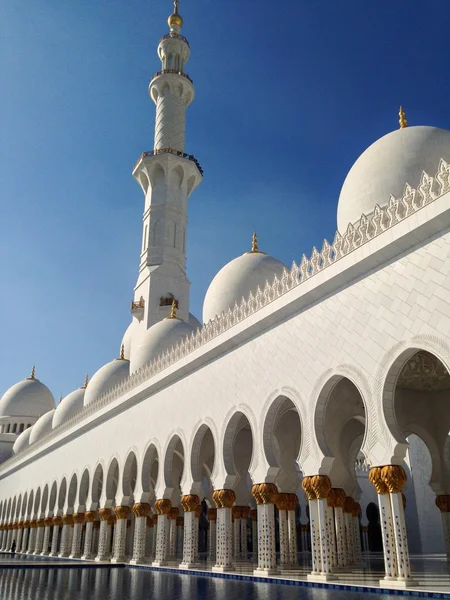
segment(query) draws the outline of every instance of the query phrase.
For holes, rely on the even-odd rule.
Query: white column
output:
[[[37,525],[37,530],[35,544],[33,551],[34,555],[39,555],[43,552],[42,551],[44,532],[44,519],[38,519],[36,523]]]
[[[31,554],[34,550],[37,531],[36,521],[31,521],[30,524],[30,533],[28,541],[27,553]]]
[[[391,581],[396,579],[398,574],[396,554],[394,537],[394,533],[389,495],[387,494],[380,494],[378,497],[380,513],[380,519],[382,526],[382,535],[385,569],[385,580]]]
[[[335,506],[334,510],[335,524],[336,544],[337,552],[337,563],[339,567],[343,567],[348,564],[347,545],[345,531],[344,514],[343,510],[342,505],[338,506]]]
[[[58,543],[59,535],[59,531],[62,520],[60,516],[56,516],[52,518],[53,527],[52,538],[52,542],[50,556],[55,557],[53,556],[58,556],[59,552]]]
[[[264,576],[270,575],[278,573],[276,562],[275,531],[274,503],[278,495],[278,491],[275,485],[270,483],[255,484],[252,489],[252,494],[257,502],[258,520],[258,566],[254,573],[255,575]]]
[[[332,565],[330,551],[330,533],[328,527],[328,506],[326,498],[317,498],[317,508],[319,520],[320,534],[321,562],[321,576],[329,579],[332,572]]]
[[[24,530],[23,527],[23,525],[21,525],[19,529],[17,531],[16,552],[20,552],[21,550],[22,539]]]
[[[85,513],[77,513],[73,515],[74,521],[73,532],[71,548],[70,558],[80,558],[82,553],[81,545],[82,537],[82,530],[84,522],[85,517]]]
[[[133,510],[135,517],[135,524],[133,546],[133,555],[130,564],[141,564],[146,562],[147,548],[147,539],[148,525],[147,521],[150,510],[150,504],[146,503],[137,503],[133,505]],[[153,527],[152,519],[150,518],[151,523]]]
[[[241,546],[241,554],[242,558],[247,559],[248,552],[247,535],[247,519],[249,515],[250,510],[246,505],[241,508],[241,532],[240,536]]]
[[[232,509],[235,499],[235,494],[233,490],[226,489],[214,490],[213,499],[217,507],[216,544],[216,563],[211,570],[218,572],[222,572],[234,570],[232,562],[232,542],[233,538],[232,521]]]
[[[117,521],[115,527],[115,532],[113,556],[111,560],[112,563],[124,562],[125,560],[126,539],[128,518],[131,511],[129,506],[123,505],[125,506],[116,506],[114,510]]]
[[[171,501],[168,499],[160,499],[155,502],[155,507],[158,513],[157,535],[155,559],[153,563],[154,566],[163,566],[167,564],[169,547],[169,521],[167,517],[171,507]]]
[[[337,560],[336,537],[334,523],[334,508],[333,506],[334,502],[332,499],[330,505],[330,499],[328,499],[328,505],[326,510],[327,522],[327,531],[329,536],[330,546],[330,559],[332,567],[337,567]]]
[[[184,531],[184,518],[182,517],[178,517],[176,521],[177,539],[177,556],[182,558],[183,554]]]
[[[257,513],[257,509],[252,509],[250,512],[252,523],[252,558],[253,560],[257,559],[258,551],[258,536]]]
[[[71,526],[73,522],[73,518],[72,514],[65,514],[62,518],[63,523],[60,550],[59,557],[69,557],[71,549]]]
[[[169,558],[173,560],[176,558],[177,552],[177,533],[176,520],[178,516],[179,512],[179,508],[171,508],[170,514],[169,525]]]
[[[390,493],[390,498],[394,529],[394,535],[397,558],[398,575],[397,582],[402,586],[407,586],[418,585],[411,577],[411,573],[408,543],[404,513],[403,500],[401,491],[394,493]]]
[[[152,558],[154,559],[156,558],[157,538],[157,537],[158,515],[152,515],[153,522],[152,539]]]
[[[241,534],[241,521],[240,517],[237,517],[236,514],[240,514],[240,507],[233,507],[232,511],[232,515],[235,513],[233,524],[233,555],[235,560],[239,558],[241,554],[241,546],[240,542]]]
[[[309,499],[309,504],[310,531],[311,541],[312,567],[312,576],[318,576],[321,572],[321,562],[322,564],[321,555],[320,531],[317,501],[316,499],[310,500]]]
[[[100,562],[109,560],[110,556],[110,541],[111,529],[112,525],[109,523],[109,519],[113,519],[111,509],[107,508],[103,508],[99,510],[100,524],[97,555],[94,561]]]
[[[50,538],[52,518],[46,518],[45,521],[44,532],[41,555],[42,554],[44,556],[48,556],[50,552],[49,549],[49,542]]]
[[[209,528],[208,535],[209,536],[208,543],[208,559],[211,561],[215,561],[216,557],[216,527],[217,513],[217,509],[213,508],[209,508],[208,511]]]
[[[280,554],[280,568],[286,568],[290,565],[289,544],[289,536],[287,514],[287,510],[280,509],[278,515],[279,513],[279,532]]]
[[[353,527],[353,518],[352,513],[353,499],[350,497],[346,497],[345,501],[344,512],[344,519],[346,536],[347,556],[348,560],[348,564],[353,564],[355,561],[354,536]]]
[[[444,541],[446,550],[447,561],[450,561],[450,495],[438,495],[435,502],[441,513],[443,532]]]
[[[354,535],[355,560],[357,563],[361,562],[361,537],[359,517],[355,514],[353,517]]]
[[[183,553],[183,559],[179,567],[184,569],[188,569],[196,566],[196,554],[197,535],[196,537],[197,520],[195,516],[195,510],[184,513],[184,530]]]

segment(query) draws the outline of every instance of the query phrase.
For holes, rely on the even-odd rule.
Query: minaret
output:
[[[185,134],[186,110],[194,98],[193,82],[184,70],[190,55],[190,48],[187,40],[180,32],[184,21],[178,11],[178,0],[176,0],[174,13],[168,19],[170,31],[159,41],[158,54],[163,67],[152,77],[149,87],[149,95],[156,105],[154,150],[143,153],[134,167],[133,175],[143,190],[145,197],[143,220],[143,232],[139,273],[132,305],[132,314],[146,329],[170,314],[172,303],[176,301],[179,317],[188,323],[189,316],[189,295],[190,283],[186,276],[186,236],[188,199],[191,193],[202,182],[202,171],[196,159],[191,155],[185,153]]]

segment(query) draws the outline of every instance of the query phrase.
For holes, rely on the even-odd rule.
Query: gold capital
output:
[[[196,511],[198,506],[199,506],[200,500],[198,496],[196,495],[188,494],[190,495],[183,495],[181,498],[181,502],[184,512],[194,512]]]

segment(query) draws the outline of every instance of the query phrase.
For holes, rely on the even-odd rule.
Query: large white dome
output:
[[[39,418],[37,422],[33,425],[29,439],[29,444],[32,444],[38,441],[52,431],[52,421],[55,413],[55,409],[52,409]]]
[[[30,441],[29,443],[30,436],[32,432],[33,427],[29,427],[22,432],[17,438],[13,446],[12,450],[13,456],[28,448]]]
[[[61,400],[56,409],[54,414],[52,427],[54,428],[60,425],[82,409],[84,405],[84,398],[86,390],[86,387],[81,387],[68,394],[68,395]]]
[[[138,339],[133,341],[131,361],[131,372],[134,372],[150,362],[163,352],[168,349],[194,330],[193,326],[180,319],[168,317],[158,322],[145,331]]]
[[[450,162],[450,131],[428,126],[416,126],[397,129],[373,143],[358,159],[349,172],[344,182],[339,199],[337,214],[337,224],[339,232],[344,233],[349,224],[359,221],[362,213],[367,214],[372,212],[376,204],[382,206],[388,203],[391,194],[397,198],[402,197],[406,183],[417,189],[423,170],[433,177],[438,170],[441,157]]]
[[[36,378],[30,377],[12,386],[4,395],[0,401],[0,417],[7,416],[11,417],[16,416],[39,417],[55,407],[55,402],[52,394],[48,388]]]
[[[280,276],[286,267],[282,262],[262,252],[248,252],[225,265],[216,275],[208,288],[203,305],[203,321],[206,323],[234,306],[235,302],[240,303],[243,298],[247,299],[251,291],[255,293],[258,286],[263,289],[266,284],[266,280],[272,283],[275,275]]]
[[[84,406],[87,406],[100,396],[109,390],[125,378],[129,376],[130,368],[130,361],[123,358],[118,358],[106,364],[97,371],[90,381],[84,395]]]
[[[133,319],[127,328],[122,339],[121,346],[124,350],[124,357],[129,360],[131,355],[131,350],[132,342],[134,338],[138,334],[139,330],[139,321],[134,318]]]

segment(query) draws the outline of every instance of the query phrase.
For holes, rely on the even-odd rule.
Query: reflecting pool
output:
[[[168,600],[355,600],[373,600],[381,598],[379,594],[374,594],[283,585],[213,578],[127,568],[54,568],[50,567],[1,569],[0,564],[0,600]],[[383,595],[384,600],[394,599],[394,595]]]

